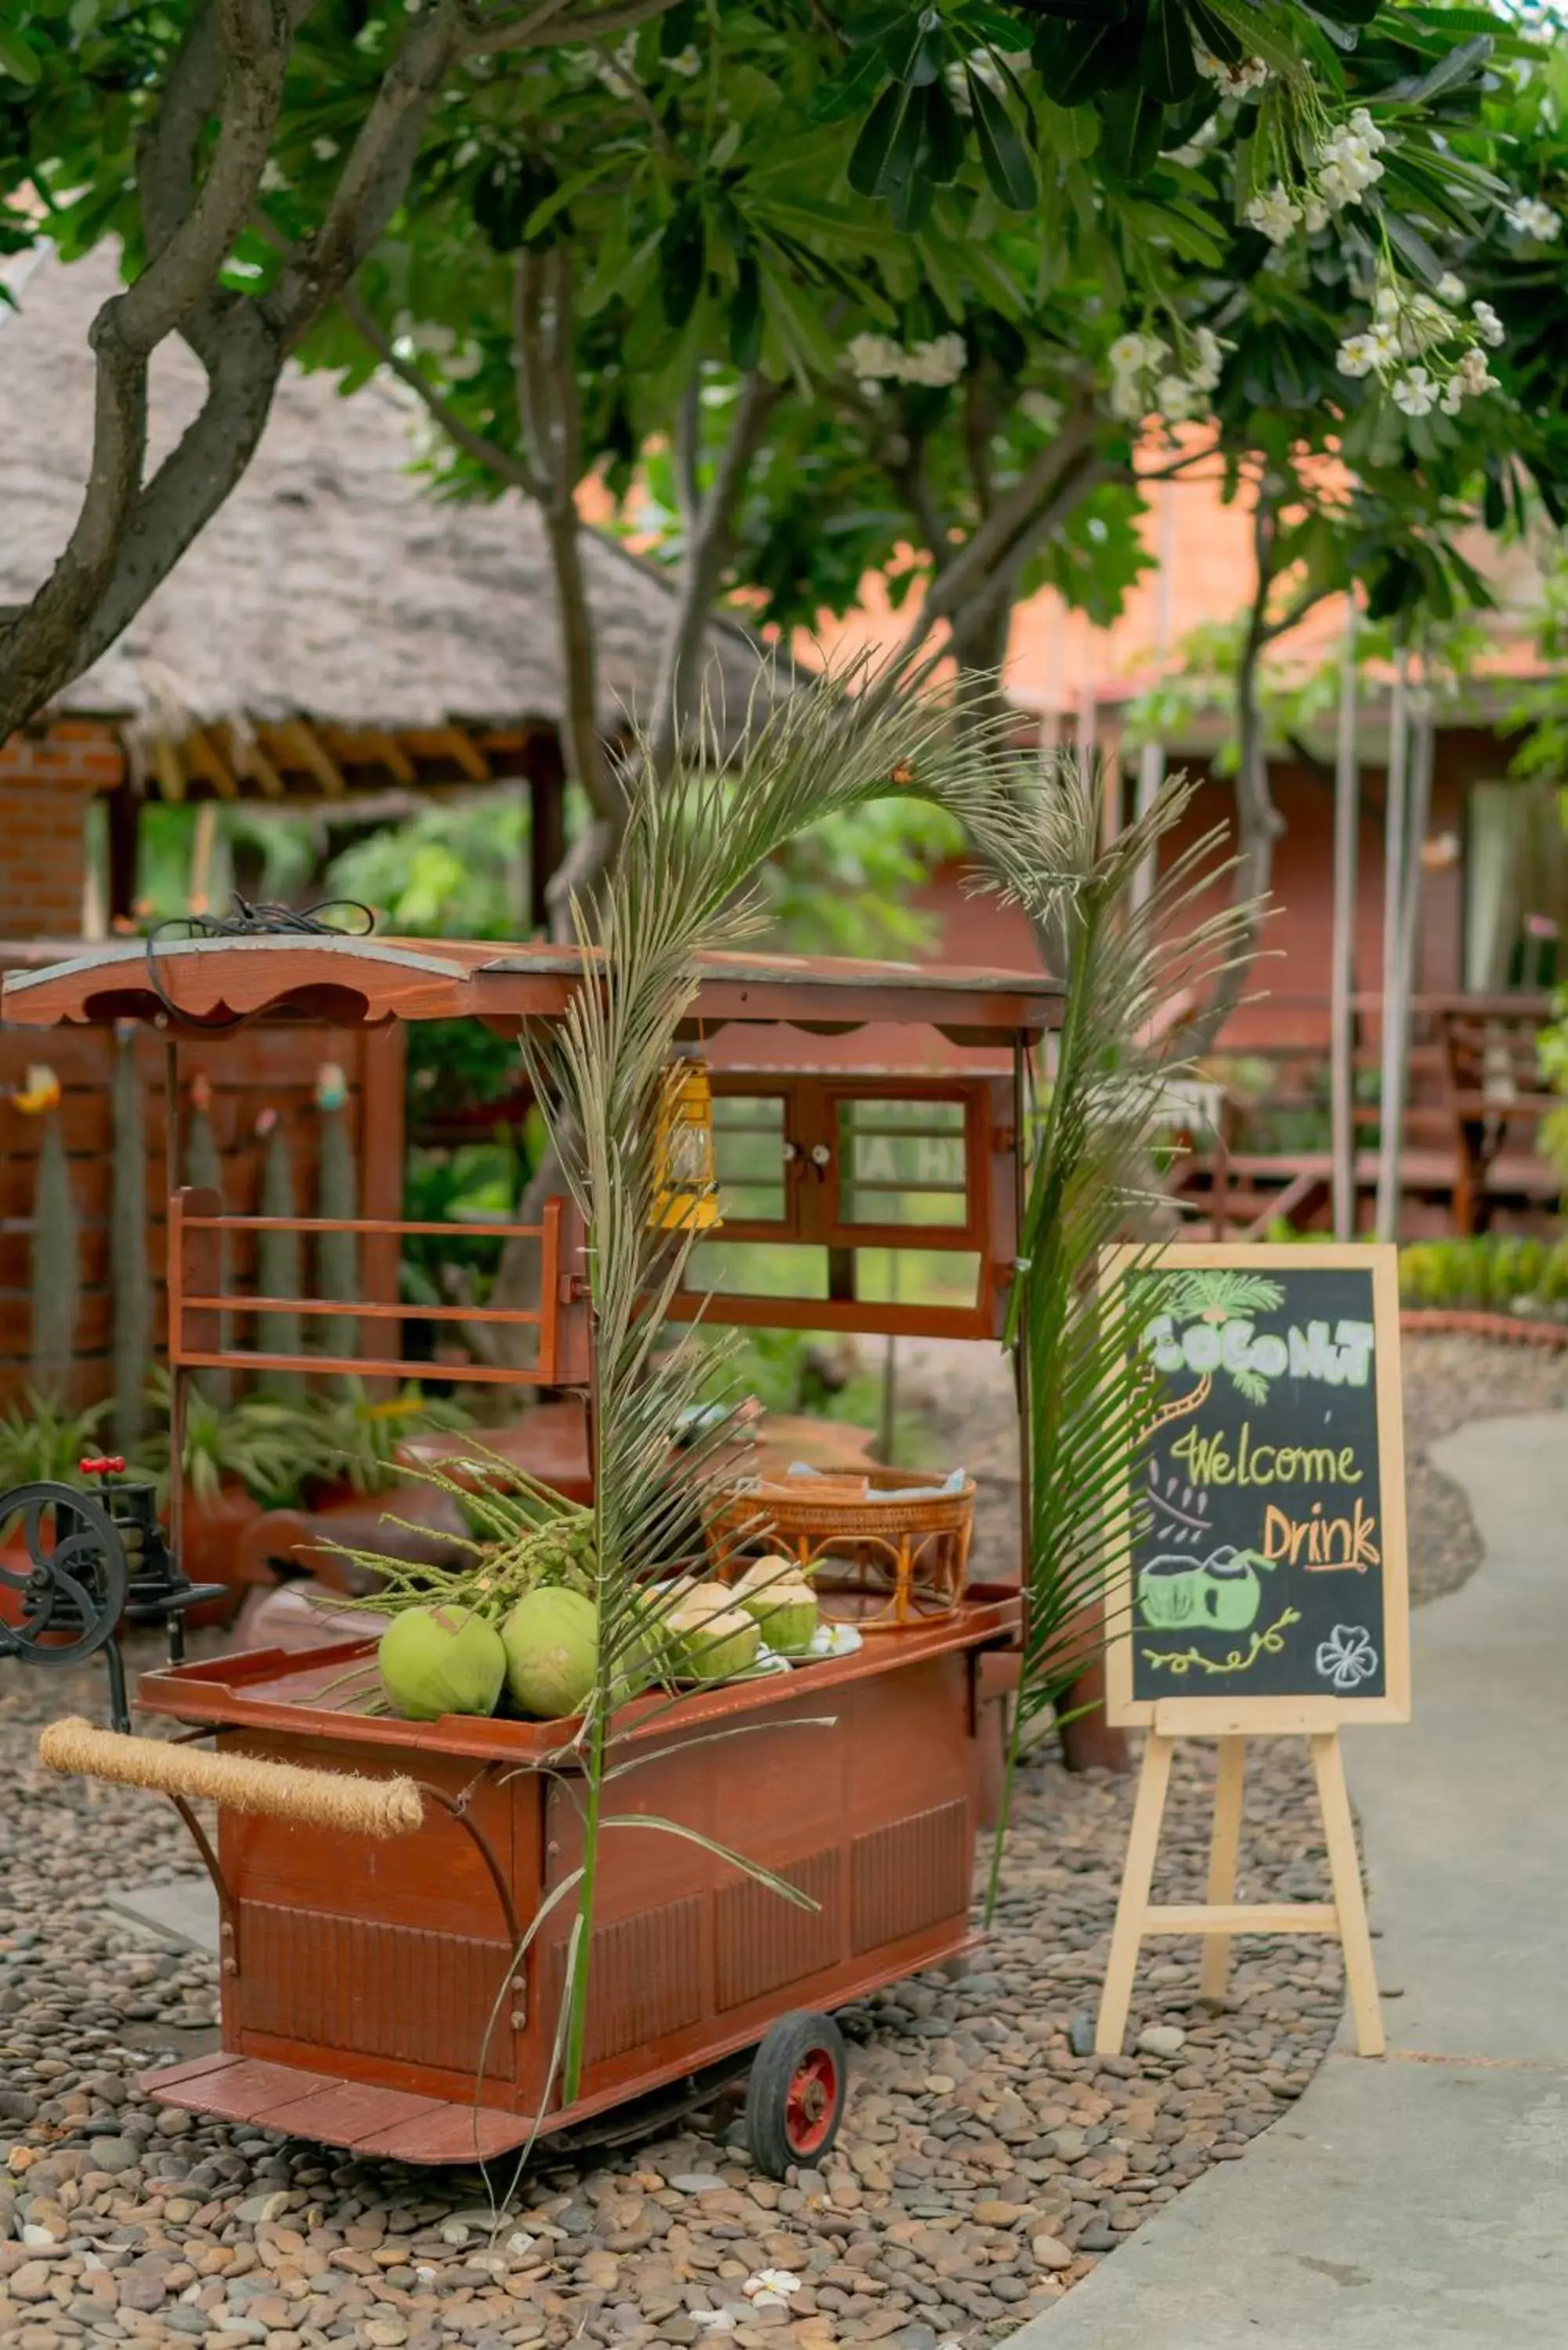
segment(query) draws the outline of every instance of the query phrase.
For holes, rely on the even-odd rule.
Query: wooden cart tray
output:
[[[570,1724],[450,1715],[429,1724],[349,1711],[349,1690],[334,1690],[354,1665],[374,1654],[375,1639],[367,1637],[300,1652],[274,1648],[229,1654],[145,1674],[136,1693],[138,1709],[191,1722],[351,1742],[359,1750],[379,1746],[521,1762],[558,1755]],[[692,1693],[675,1701],[662,1696],[635,1700],[617,1716],[619,1735],[659,1737],[789,1700],[830,1695],[834,1689],[953,1650],[1012,1647],[1021,1635],[1022,1603],[1018,1591],[999,1586],[971,1585],[961,1605],[940,1617],[912,1625],[844,1657]]]

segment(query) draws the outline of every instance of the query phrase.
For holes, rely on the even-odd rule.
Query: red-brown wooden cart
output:
[[[450,1717],[428,1726],[348,1711],[345,1676],[372,1644],[240,1654],[144,1675],[137,1701],[228,1757],[258,1763],[248,1810],[222,1802],[214,1850],[177,1782],[204,1762],[193,1750],[161,1766],[199,1842],[221,1904],[222,2051],[146,2077],[163,2102],[417,2162],[487,2157],[590,2118],[756,2047],[747,2110],[753,2150],[770,2168],[823,2153],[836,2128],[845,2084],[834,2008],[960,1950],[966,1943],[978,1797],[981,1658],[1018,1638],[1017,1589],[971,1586],[950,1610],[866,1638],[857,1653],[663,1702],[639,1699],[618,1716],[617,1821],[606,1829],[592,1939],[587,2046],[578,2097],[566,2107],[549,2091],[573,1904],[549,1898],[575,1866],[578,1829],[568,1725]],[[721,1076],[721,1097],[760,1102],[768,1165],[746,1162],[753,1213],[725,1218],[728,1241],[777,1241],[820,1254],[819,1294],[764,1297],[732,1286],[713,1296],[712,1321],[995,1339],[1015,1258],[1024,1056],[1058,1002],[1054,983],[1017,974],[717,955],[703,962],[692,1029],[706,1038],[750,1024],[829,1035],[924,1025],[956,1045],[950,1068],[914,1080],[845,1067]],[[159,945],[111,945],[5,983],[4,1017],[16,1023],[146,1020],[173,1034],[257,1015],[353,1024],[472,1015],[507,1032],[559,1017],[582,973],[577,957],[553,950],[293,935]],[[384,1321],[405,1311],[385,1302],[262,1299],[223,1286],[263,1220],[226,1216],[213,1193],[171,1195],[168,1316],[177,1459],[185,1382],[202,1367],[419,1376],[428,1364],[269,1354],[235,1342],[258,1309]],[[570,1390],[587,1378],[589,1336],[573,1210],[556,1199],[531,1228],[543,1270],[536,1307],[420,1308],[429,1319],[529,1323],[537,1334],[528,1367],[444,1364],[451,1378]],[[414,1783],[405,1833],[369,1837],[313,1825],[285,1803],[265,1765],[302,1766],[317,1788],[355,1779]],[[865,1294],[859,1253],[910,1243],[964,1266],[964,1293],[935,1306]],[[933,1177],[879,1176],[863,1137],[892,1133],[936,1149]],[[702,1838],[734,1848],[794,1884],[814,1906],[799,1908],[723,1860]],[[888,1194],[923,1193],[919,1229],[889,1219]],[[431,1226],[356,1221],[383,1241]],[[676,1821],[693,1837],[637,1825],[639,1816]],[[916,1122],[889,1128],[890,1106],[912,1103]],[[286,1219],[305,1237],[340,1227]],[[742,1728],[744,1750],[711,1741]]]

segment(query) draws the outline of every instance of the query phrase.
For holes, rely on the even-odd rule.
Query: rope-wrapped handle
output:
[[[80,1718],[65,1718],[47,1727],[39,1736],[39,1760],[50,1770],[157,1790],[172,1795],[208,1799],[236,1812],[265,1815],[385,1839],[413,1832],[423,1824],[423,1801],[417,1784],[406,1775],[384,1779],[301,1767],[255,1757],[228,1754],[102,1730]]]

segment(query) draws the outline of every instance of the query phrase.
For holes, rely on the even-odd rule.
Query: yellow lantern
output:
[[[694,1232],[711,1230],[722,1222],[713,1142],[711,1094],[706,1066],[700,1059],[679,1062],[667,1074],[659,1107],[656,1142],[656,1183],[651,1222],[658,1230]]]

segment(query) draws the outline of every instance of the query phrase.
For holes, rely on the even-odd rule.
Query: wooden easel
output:
[[[1309,1737],[1331,1875],[1332,1902],[1239,1903],[1234,1899],[1245,1773],[1246,1734],[1193,1722],[1189,1707],[1156,1707],[1140,1774],[1095,2039],[1097,2054],[1118,2054],[1122,2049],[1141,1940],[1147,1935],[1199,1935],[1205,1938],[1199,1981],[1203,1996],[1218,1997],[1227,1987],[1231,1939],[1236,1933],[1330,1935],[1341,1941],[1358,2054],[1367,2057],[1383,2055],[1386,2046],[1360,1867],[1334,1710],[1325,1707],[1317,1716],[1305,1705],[1293,1710],[1296,1718],[1257,1734],[1304,1733]],[[1149,1896],[1177,1737],[1183,1734],[1218,1737],[1219,1765],[1206,1899],[1202,1904],[1150,1904]],[[1173,1713],[1184,1718],[1162,1726],[1161,1716]]]

